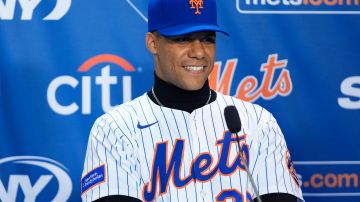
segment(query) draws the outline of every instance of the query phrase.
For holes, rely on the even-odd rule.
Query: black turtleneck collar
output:
[[[163,105],[167,107],[184,111],[191,113],[192,111],[205,105],[209,97],[210,87],[209,87],[208,79],[203,86],[203,87],[198,90],[191,91],[182,89],[172,84],[166,82],[161,79],[154,73],[155,80],[154,85],[154,91],[156,96]],[[151,90],[147,92],[147,94],[153,102],[159,105],[156,100]],[[216,92],[211,89],[211,96],[210,103],[216,100]]]

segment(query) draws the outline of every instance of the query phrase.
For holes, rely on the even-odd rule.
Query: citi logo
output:
[[[245,14],[360,14],[359,0],[237,0],[236,5],[238,12]]]
[[[71,115],[81,109],[81,114],[91,114],[92,110],[91,108],[92,94],[92,80],[91,76],[82,76],[80,80],[77,79],[69,75],[62,75],[52,80],[49,85],[47,91],[47,100],[50,107],[53,111],[61,115]],[[101,103],[103,111],[106,112],[112,109],[113,107],[110,102],[111,94],[110,90],[112,85],[118,85],[118,77],[110,75],[110,67],[113,65],[120,68],[126,72],[134,72],[135,68],[126,60],[118,56],[110,54],[101,54],[103,55],[98,55],[91,58],[85,62],[78,68],[78,72],[83,73],[90,71],[94,67],[104,64],[104,65],[101,69],[101,76],[95,76],[95,84],[100,86],[101,92]],[[61,100],[60,94],[64,87],[78,88],[79,82],[81,85],[81,106],[77,103],[75,101],[69,104],[63,104],[58,100]],[[122,88],[123,103],[132,100],[132,87],[131,76],[125,74],[122,78]],[[66,97],[67,100],[70,99]]]
[[[53,202],[67,201],[72,193],[72,181],[68,174],[68,169],[58,162],[48,158],[35,156],[14,156],[0,159],[0,168],[6,168],[6,170],[16,170],[14,169],[21,165],[21,170],[29,170],[33,171],[35,170],[40,171],[41,174],[39,178],[35,178],[39,175],[31,174],[26,175],[23,171],[22,174],[12,174],[8,175],[8,184],[4,183],[5,177],[3,172],[1,173],[0,186],[0,201],[13,202],[20,201],[19,197],[23,196],[25,201],[36,201],[37,197],[52,183],[52,181],[56,180],[58,189],[54,198],[46,201],[55,201]]]
[[[234,96],[248,102],[253,102],[260,98],[267,100],[272,99],[279,95],[282,96],[288,96],[292,91],[293,87],[291,78],[290,71],[286,69],[288,61],[286,59],[282,60],[278,60],[278,54],[272,54],[268,56],[267,62],[262,64],[259,71],[264,72],[262,81],[258,81],[254,76],[247,76],[243,78],[237,86],[236,92]],[[215,89],[223,94],[230,95],[230,89],[233,84],[233,78],[237,65],[238,59],[229,59],[224,66],[221,74],[221,62],[216,62],[213,70],[209,77],[209,83],[212,89]]]
[[[13,20],[14,18],[14,14],[16,7],[20,7],[21,11],[21,15],[20,19],[23,20],[31,20],[34,12],[39,5],[42,0],[0,0],[0,20]],[[43,20],[58,20],[62,18],[68,11],[70,8],[72,0],[56,0],[56,4],[52,10],[48,15],[43,18]]]

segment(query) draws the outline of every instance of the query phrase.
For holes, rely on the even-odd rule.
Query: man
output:
[[[269,112],[259,106],[223,95],[210,89],[207,79],[214,66],[216,42],[216,32],[228,34],[217,25],[215,0],[171,0],[150,0],[148,16],[149,20],[146,47],[154,55],[155,73],[155,80],[153,88],[143,95],[130,102],[118,106],[113,110],[98,118],[91,130],[81,183],[82,201],[229,201],[257,201],[256,190],[260,193],[262,201],[293,201],[302,200],[302,195],[283,135],[274,118]],[[224,119],[223,111],[227,105],[234,105],[239,112],[243,126],[238,139],[229,132]],[[244,165],[248,165],[256,187],[252,187]],[[237,141],[242,145],[242,152],[246,158],[246,162],[241,162]]]

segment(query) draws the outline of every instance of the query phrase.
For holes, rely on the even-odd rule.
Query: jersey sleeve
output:
[[[271,113],[265,110],[259,122],[259,136],[258,159],[254,170],[253,177],[256,185],[257,185],[260,195],[271,193],[287,193],[295,196],[299,199],[303,200],[302,194],[298,179],[293,165],[290,156],[283,134],[277,122]],[[255,193],[251,194],[255,198]]]
[[[96,120],[91,130],[88,143],[81,181],[81,193],[82,201],[93,201],[102,197],[113,195],[121,195],[130,196],[136,198],[140,198],[140,167],[138,163],[136,142],[132,139],[131,130],[126,127],[125,122],[121,123],[118,119],[115,120],[110,114],[106,114]]]

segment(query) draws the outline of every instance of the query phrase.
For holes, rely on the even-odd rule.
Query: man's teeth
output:
[[[205,68],[203,67],[205,66],[184,66],[187,70],[194,71],[199,71]]]

